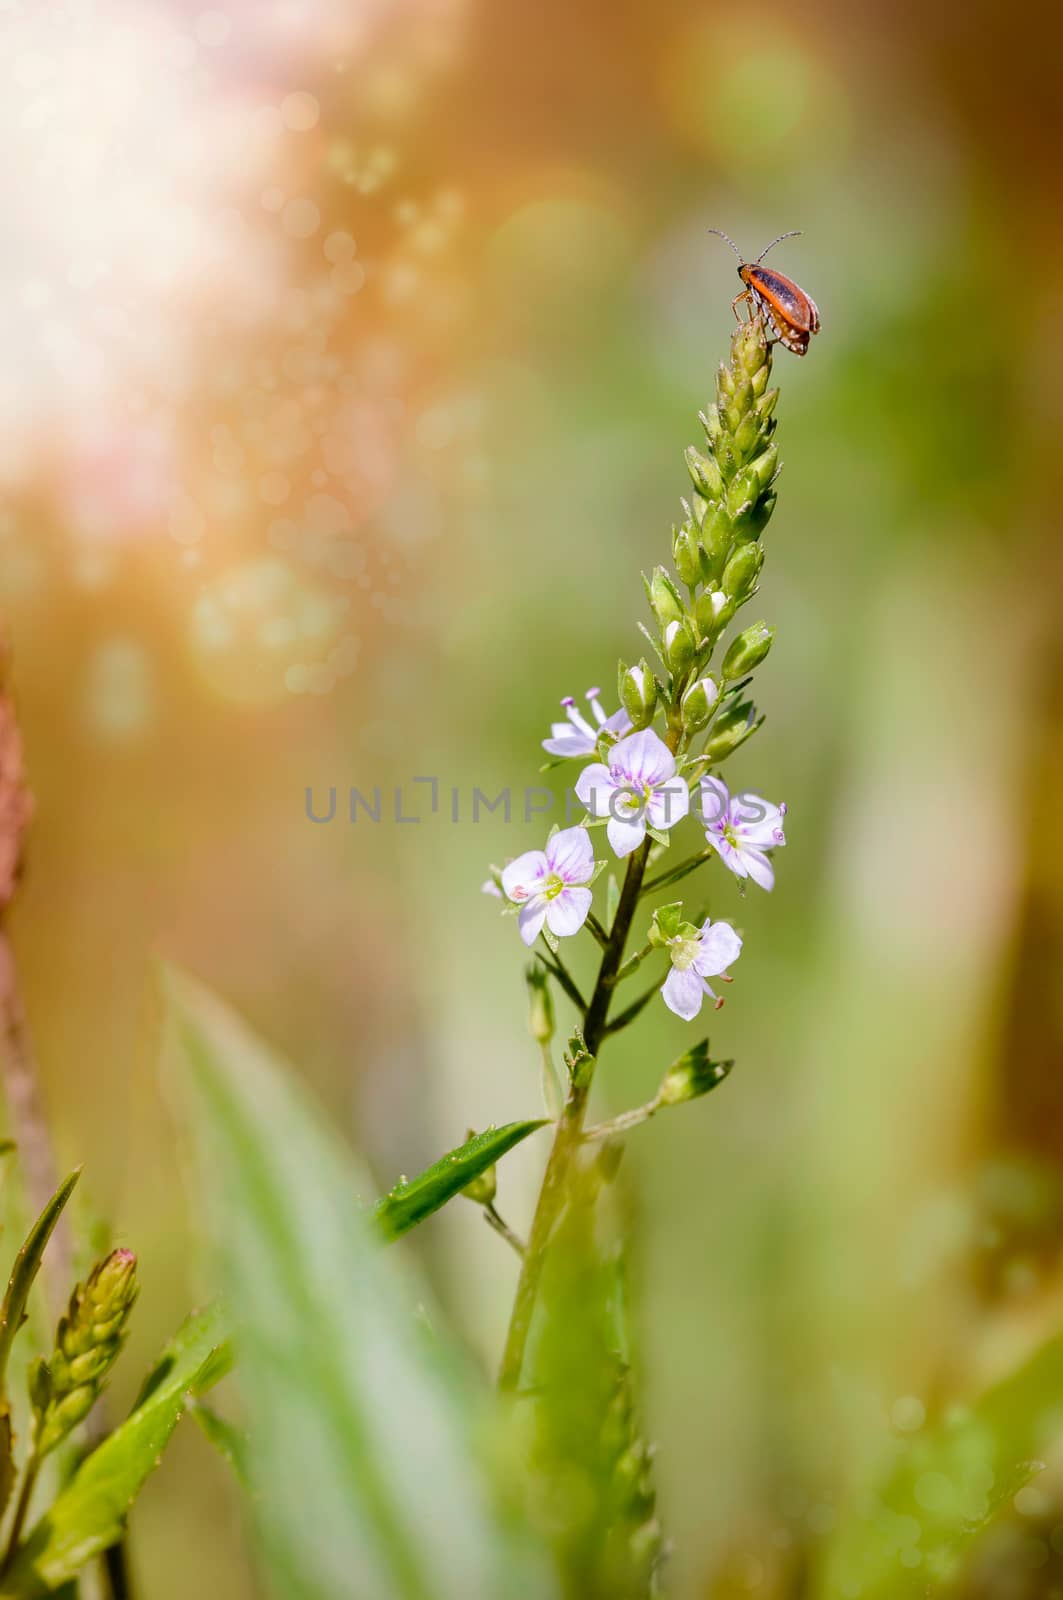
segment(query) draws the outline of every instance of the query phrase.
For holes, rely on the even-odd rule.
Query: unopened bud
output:
[[[689,733],[696,733],[706,726],[710,718],[719,693],[718,687],[712,678],[704,677],[694,681],[684,692],[681,702],[681,712],[684,729]]]
[[[722,575],[721,586],[725,594],[740,603],[749,597],[755,589],[764,560],[764,551],[762,546],[750,540],[739,545],[727,562]]]
[[[696,653],[695,639],[689,623],[684,619],[670,622],[665,629],[662,642],[665,661],[670,671],[677,677],[685,673],[693,661]]]
[[[721,590],[705,591],[696,601],[695,614],[698,627],[703,637],[711,638],[718,634],[730,620],[736,608],[735,601]]]
[[[657,685],[652,670],[644,659],[638,663],[628,668],[623,675],[620,687],[621,700],[635,731],[647,727],[652,721],[656,710],[658,695]]]
[[[774,636],[774,630],[761,621],[747,627],[733,640],[724,657],[721,670],[724,678],[728,680],[738,679],[745,676],[763,662],[770,650]]]
[[[494,1200],[497,1190],[497,1173],[495,1163],[486,1168],[462,1188],[461,1194],[474,1203],[484,1206],[490,1205]],[[468,1129],[466,1137],[467,1141],[476,1137],[475,1129]]]
[[[529,1007],[528,1017],[531,1036],[538,1044],[548,1044],[553,1037],[555,1028],[553,1001],[548,974],[540,964],[532,963],[525,970]]]
[[[686,522],[682,527],[673,530],[673,555],[676,571],[681,581],[691,587],[702,580],[702,557],[700,535],[692,522]]]
[[[719,467],[714,459],[691,446],[685,451],[685,459],[692,482],[697,492],[707,500],[713,500],[719,497],[723,488],[723,482]]]
[[[721,762],[755,733],[763,721],[763,717],[757,718],[752,701],[744,701],[719,714],[708,739],[703,753],[709,766]]]
[[[647,589],[650,606],[661,628],[665,628],[669,622],[681,619],[684,615],[684,607],[679,593],[671,577],[663,567],[657,566],[647,584]]]
[[[709,1040],[703,1040],[679,1058],[669,1069],[660,1085],[659,1096],[662,1105],[674,1105],[700,1097],[716,1087],[730,1072],[734,1064],[731,1060],[719,1062],[709,1059]]]

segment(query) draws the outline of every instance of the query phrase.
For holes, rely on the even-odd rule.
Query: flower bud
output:
[[[700,541],[708,566],[708,577],[717,577],[724,566],[733,538],[732,520],[724,507],[718,504],[711,507],[703,519],[700,530]]]
[[[548,1044],[554,1035],[555,1021],[552,995],[546,970],[539,963],[532,963],[525,970],[529,1007],[528,1017],[530,1034],[535,1041],[542,1045]]]
[[[496,1165],[492,1163],[461,1189],[460,1193],[471,1201],[482,1206],[490,1205],[494,1200],[497,1190],[497,1176]],[[476,1130],[467,1129],[466,1142],[476,1137]]]
[[[663,1080],[658,1093],[662,1105],[674,1105],[700,1097],[714,1088],[728,1075],[734,1064],[731,1060],[719,1062],[709,1060],[709,1040],[703,1040],[683,1055],[670,1067]]]
[[[744,701],[719,714],[704,748],[704,755],[708,765],[715,765],[721,762],[755,733],[763,721],[763,716],[756,718],[754,704],[750,701]]]
[[[702,580],[702,561],[700,535],[692,522],[686,522],[680,529],[673,529],[673,558],[678,576],[686,585],[693,586]]]
[[[726,681],[743,677],[760,665],[770,651],[775,631],[764,622],[760,621],[746,628],[733,641],[725,654],[722,666],[722,674]]]
[[[721,580],[721,586],[725,594],[740,603],[751,595],[756,585],[764,560],[764,548],[751,540],[739,545],[727,561]]]
[[[674,582],[663,567],[657,566],[647,586],[650,606],[662,630],[671,622],[681,620],[685,614],[683,603]]]
[[[711,677],[704,677],[694,681],[685,691],[681,700],[681,712],[684,729],[689,733],[696,733],[708,724],[719,693],[718,687]]]
[[[723,488],[723,482],[719,467],[714,459],[691,446],[685,451],[685,459],[692,482],[697,492],[707,500],[713,500],[719,497]]]
[[[637,731],[650,725],[656,710],[658,694],[657,685],[652,670],[644,659],[628,668],[623,675],[620,687],[621,702],[632,722],[633,730]]]
[[[702,636],[708,638],[716,634],[729,622],[735,611],[735,602],[720,590],[712,590],[704,593],[698,598],[695,609],[695,615],[698,627]]]
[[[696,644],[692,630],[688,622],[684,619],[670,622],[665,629],[662,642],[665,661],[670,671],[677,677],[682,675],[690,666],[696,654]]]

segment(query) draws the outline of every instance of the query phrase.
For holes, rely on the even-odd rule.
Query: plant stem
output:
[[[714,852],[710,847],[681,863],[675,867],[645,882],[642,888],[642,893],[647,894],[678,881],[693,871],[704,862],[710,860]]]
[[[654,1099],[641,1106],[620,1114],[613,1118],[585,1130],[583,1137],[585,1143],[611,1137],[619,1133],[625,1132],[649,1120],[660,1109],[663,1102],[660,1093]]]
[[[6,1549],[0,1569],[0,1579],[5,1574],[11,1563],[19,1542],[41,1465],[41,1459],[34,1450],[27,1463]]]
[[[573,1159],[580,1147],[595,1059],[605,1035],[609,1008],[641,890],[651,843],[648,836],[629,860],[617,910],[584,1019],[583,1035],[591,1061],[571,1082],[564,1110],[558,1121],[523,1262],[501,1364],[499,1383],[503,1391],[513,1392],[519,1384],[531,1322],[549,1243],[565,1203],[568,1176]]]
[[[505,1240],[519,1257],[523,1258],[525,1251],[525,1246],[516,1234],[505,1221],[492,1202],[483,1206],[483,1214],[489,1226]]]

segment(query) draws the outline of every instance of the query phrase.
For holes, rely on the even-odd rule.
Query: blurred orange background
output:
[[[488,864],[538,842],[541,821],[448,821],[448,791],[533,786],[559,697],[601,682],[612,710],[616,657],[640,654],[641,571],[666,559],[690,442],[730,331],[735,261],[707,226],[724,227],[752,254],[784,228],[804,229],[775,259],[818,299],[824,330],[804,363],[779,353],[781,482],[760,600],[779,633],[758,691],[768,724],[728,772],[791,808],[776,894],[745,899],[714,877],[712,910],[742,923],[747,948],[712,1044],[739,1065],[720,1095],[631,1137],[627,1176],[637,1201],[643,1359],[675,1595],[780,1593],[899,1435],[1011,1364],[1059,1319],[1063,1012],[1063,679],[1058,492],[1059,13],[991,5],[770,7],[501,0],[230,0],[225,4],[4,5],[3,189],[0,596],[37,810],[13,935],[62,1160],[84,1161],[91,1204],[142,1257],[135,1354],[143,1362],[204,1283],[174,1135],[156,1086],[152,953],[181,960],[287,1050],[385,1182],[426,1162],[475,1126],[539,1112],[537,1057],[524,1025],[521,946],[479,890]],[[134,1561],[154,1596],[257,1594],[234,1497],[201,1438],[185,1436],[150,1486],[134,1526]],[[451,1207],[417,1237],[438,1294],[484,1363],[495,1361],[514,1265],[469,1207]],[[646,1098],[688,1034],[657,1007],[599,1075],[613,1110]],[[1034,1594],[1063,1593],[1063,1558],[1041,1525],[1013,1517],[984,1557],[971,1594],[1020,1548]],[[523,1226],[543,1152],[526,1146],[503,1167],[499,1203]],[[343,819],[349,786],[385,793],[383,821]],[[305,812],[334,786],[338,818],[315,826]],[[444,802],[433,817],[415,776],[437,776]],[[388,821],[395,785],[422,824]]]

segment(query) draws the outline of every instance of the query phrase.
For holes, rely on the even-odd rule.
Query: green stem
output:
[[[608,1138],[627,1131],[647,1121],[660,1109],[663,1102],[660,1093],[653,1100],[641,1106],[620,1114],[613,1118],[585,1130],[583,1135],[584,1143]]]
[[[41,1459],[35,1450],[27,1463],[6,1549],[0,1569],[0,1580],[7,1571],[10,1566],[18,1546],[41,1465]]]
[[[513,1392],[519,1384],[531,1322],[549,1244],[565,1202],[571,1164],[580,1147],[595,1058],[606,1034],[608,1012],[642,885],[651,843],[648,837],[629,860],[620,899],[591,997],[585,1011],[583,1034],[590,1060],[571,1083],[564,1110],[558,1121],[521,1270],[501,1364],[499,1383],[503,1391]]]
[[[699,866],[710,859],[714,853],[710,847],[669,870],[645,882],[642,887],[642,894],[647,894],[676,882],[695,870]]]
[[[519,1257],[523,1258],[525,1251],[525,1246],[516,1234],[505,1221],[497,1210],[493,1203],[488,1203],[483,1208],[483,1214],[489,1226],[506,1241]]]

